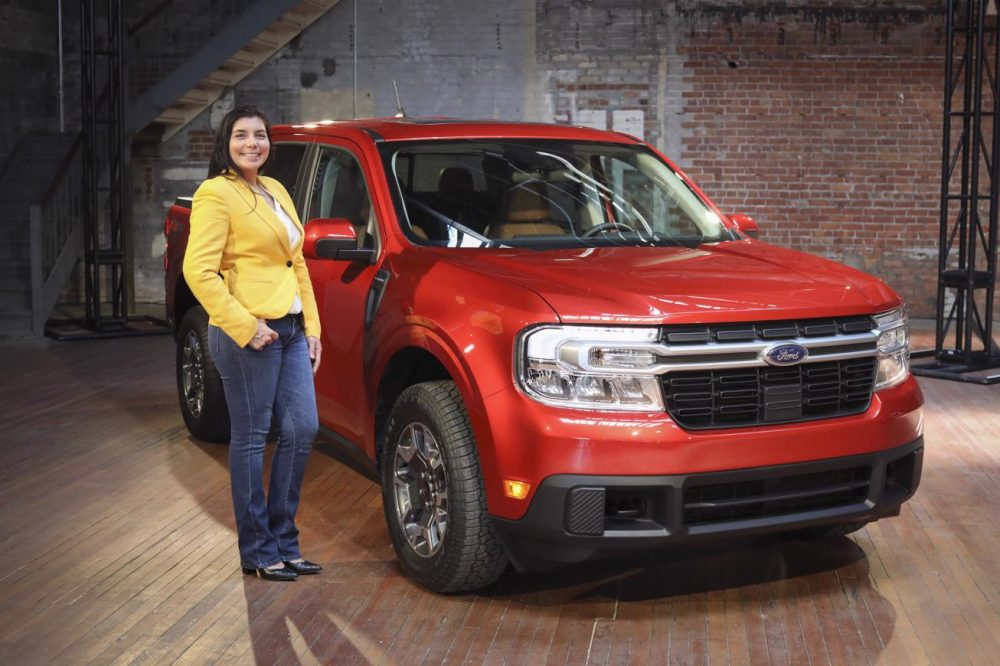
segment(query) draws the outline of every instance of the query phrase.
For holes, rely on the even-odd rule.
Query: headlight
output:
[[[613,328],[570,326],[552,326],[533,329],[521,334],[517,348],[516,364],[518,385],[529,396],[543,403],[568,407],[620,411],[663,411],[663,403],[658,376],[647,372],[657,363],[656,355],[648,348],[657,342],[658,331],[654,328]]]
[[[905,309],[901,308],[874,316],[879,334],[877,341],[878,363],[875,387],[876,391],[894,386],[905,380],[909,373],[909,357],[910,353],[909,332],[907,316]]]

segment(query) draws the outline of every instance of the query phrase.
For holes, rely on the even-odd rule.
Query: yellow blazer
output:
[[[277,319],[287,315],[297,293],[301,299],[306,335],[320,336],[320,325],[318,311],[302,250],[303,230],[289,194],[277,180],[260,176],[259,181],[275,198],[302,233],[297,244],[291,248],[286,228],[270,205],[254,193],[241,178],[223,175],[205,180],[195,193],[190,218],[190,233],[183,264],[183,274],[193,294],[207,311],[211,323],[219,327],[241,346],[247,345],[256,333],[258,318]]]

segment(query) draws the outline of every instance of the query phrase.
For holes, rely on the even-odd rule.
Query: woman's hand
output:
[[[269,327],[264,319],[258,319],[257,328],[257,332],[247,345],[257,351],[261,351],[268,345],[278,340],[279,336],[274,330]]]
[[[322,347],[319,338],[315,336],[308,336],[306,337],[309,352],[309,356],[312,362],[312,369],[314,374],[317,372],[321,362]]]

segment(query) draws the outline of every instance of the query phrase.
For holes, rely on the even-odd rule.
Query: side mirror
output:
[[[323,218],[316,218],[309,221],[305,227],[305,235],[303,243],[303,253],[306,258],[313,259],[325,259],[346,261],[371,260],[373,253],[371,249],[358,248],[358,238],[354,227],[349,220],[342,218],[327,219]]]
[[[756,222],[748,215],[738,213],[729,216],[729,220],[737,230],[752,239],[757,239],[759,235],[759,228]]]

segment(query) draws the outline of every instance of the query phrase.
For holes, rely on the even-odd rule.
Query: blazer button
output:
[[[292,261],[287,261],[286,264],[287,267],[292,267],[293,265]]]

